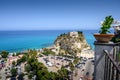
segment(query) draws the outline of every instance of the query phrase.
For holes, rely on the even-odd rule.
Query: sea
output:
[[[30,49],[39,49],[51,46],[53,45],[55,40],[60,34],[67,33],[71,31],[76,31],[74,30],[28,30],[30,31],[25,30],[23,31],[0,31],[0,51],[7,50],[5,51],[12,52],[19,52],[24,51]],[[93,50],[94,48],[94,44],[93,44],[95,40],[95,37],[94,39],[93,34],[99,32],[96,30],[76,30],[78,31],[82,31],[86,39],[88,44],[90,45]]]

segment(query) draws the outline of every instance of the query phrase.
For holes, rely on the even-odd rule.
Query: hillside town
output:
[[[94,71],[94,52],[87,43],[82,33],[83,32],[74,32],[76,31],[66,34],[62,34],[54,41],[55,45],[54,45],[50,47],[39,49],[28,50],[24,52],[15,53],[17,52],[11,53],[4,51],[0,52],[0,80],[62,80],[91,80],[93,79]],[[76,41],[73,40],[75,39]]]

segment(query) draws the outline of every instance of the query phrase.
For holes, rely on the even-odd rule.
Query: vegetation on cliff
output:
[[[69,32],[68,34],[64,34],[66,33],[59,35],[61,36],[58,36],[54,43],[55,45],[60,47],[59,51],[61,51],[58,53],[62,53],[63,51],[67,54],[70,54],[75,56],[76,54],[81,52],[82,49],[87,47],[90,45],[88,45],[82,32],[80,31],[76,32]]]

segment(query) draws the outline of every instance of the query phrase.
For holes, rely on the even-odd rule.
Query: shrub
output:
[[[31,79],[32,79],[33,75],[32,74],[28,74],[28,78]]]

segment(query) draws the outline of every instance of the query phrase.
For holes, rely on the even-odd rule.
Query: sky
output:
[[[104,20],[105,16],[113,15],[111,16],[113,16],[115,20],[120,20],[120,0],[0,0],[0,30],[70,30],[77,29],[82,30],[94,29],[98,29],[101,27],[100,22]]]

